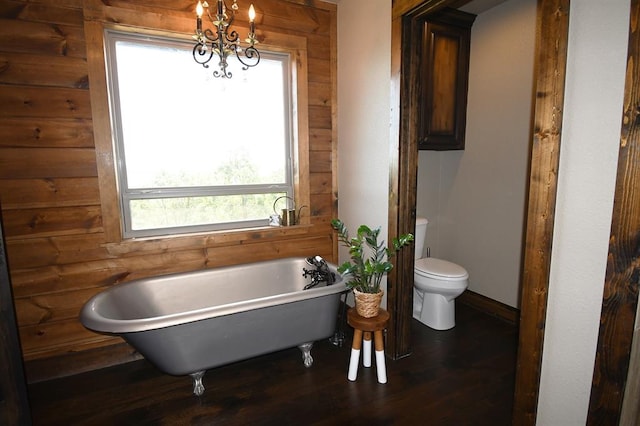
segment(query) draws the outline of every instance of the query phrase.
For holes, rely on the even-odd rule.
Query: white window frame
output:
[[[126,177],[126,161],[124,153],[124,144],[119,105],[115,44],[120,40],[138,43],[165,46],[184,46],[190,51],[193,42],[188,40],[109,29],[105,29],[104,39],[105,43],[105,56],[112,132],[121,219],[121,230],[123,239],[146,237],[165,236],[223,230],[260,227],[268,225],[268,217],[258,220],[219,223],[137,230],[133,230],[130,205],[131,200],[192,197],[198,197],[270,193],[285,195],[291,199],[296,199],[295,186],[297,165],[295,159],[294,133],[296,129],[294,113],[296,84],[292,81],[295,76],[289,72],[285,73],[284,82],[285,93],[283,94],[286,111],[285,125],[286,167],[287,171],[284,183],[274,184],[164,188],[129,188]],[[282,60],[288,70],[293,69],[289,52],[270,52],[261,48],[262,57]],[[202,73],[212,71],[203,68]],[[254,68],[246,72],[255,72]],[[194,62],[193,66],[200,66]]]

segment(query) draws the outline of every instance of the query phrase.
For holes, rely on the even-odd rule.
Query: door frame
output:
[[[587,423],[589,425],[612,424],[637,424],[640,419],[639,388],[636,382],[640,376],[637,358],[640,347],[640,331],[635,330],[638,303],[640,263],[640,255],[637,249],[640,226],[640,176],[638,168],[640,161],[640,74],[637,69],[640,58],[640,0],[631,0],[630,5],[629,37],[619,153],[607,268],[605,279],[599,332]]]
[[[545,326],[555,211],[565,85],[569,14],[569,0],[538,0],[536,26],[535,71],[536,94],[531,140],[530,165],[522,279],[520,324],[513,420],[514,425],[535,425]],[[420,83],[417,78],[418,51],[411,46],[417,26],[415,15],[432,12],[447,6],[456,7],[469,2],[465,0],[396,0],[392,4],[391,73],[391,125],[390,136],[389,239],[403,233],[412,232],[415,226],[417,179],[417,108]],[[411,249],[399,252],[395,260],[396,266],[389,275],[387,306],[391,314],[387,338],[388,353],[394,360],[411,354],[411,332],[414,253]]]

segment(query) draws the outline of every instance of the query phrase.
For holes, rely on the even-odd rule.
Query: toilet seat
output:
[[[467,271],[463,267],[452,262],[436,258],[429,257],[415,260],[414,273],[423,277],[443,281],[459,281],[468,279],[469,276]]]

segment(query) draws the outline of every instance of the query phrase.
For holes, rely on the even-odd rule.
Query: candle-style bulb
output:
[[[249,10],[249,19],[251,23],[253,23],[255,19],[256,13],[255,15],[255,10],[253,4],[251,4]]]
[[[196,13],[198,18],[201,18],[203,14],[203,6],[201,1],[199,0],[197,5],[196,8]]]

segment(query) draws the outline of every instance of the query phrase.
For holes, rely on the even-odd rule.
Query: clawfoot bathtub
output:
[[[191,375],[195,394],[200,396],[204,391],[202,378],[206,370],[229,363],[296,346],[302,350],[305,367],[309,367],[314,363],[310,353],[313,342],[329,337],[334,333],[340,297],[347,287],[333,264],[327,265],[336,278],[332,286],[322,282],[307,290],[310,279],[303,275],[304,269],[310,267],[304,258],[290,258],[147,278],[116,285],[94,296],[83,307],[79,318],[85,327],[98,332],[119,335],[160,370],[170,375]]]

